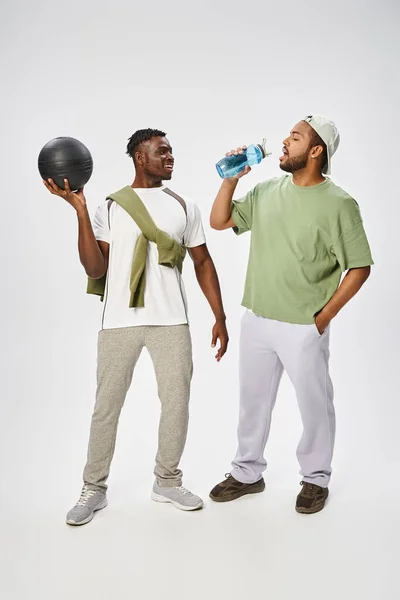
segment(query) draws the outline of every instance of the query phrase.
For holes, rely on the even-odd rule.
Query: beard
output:
[[[300,170],[304,169],[307,165],[309,149],[300,156],[289,158],[282,164],[280,164],[280,168],[284,171],[289,173],[293,173]]]

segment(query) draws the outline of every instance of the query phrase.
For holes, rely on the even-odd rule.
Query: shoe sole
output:
[[[82,521],[78,522],[76,522],[72,520],[66,520],[66,523],[71,526],[80,526],[88,523],[94,518],[95,512],[96,512],[105,508],[108,504],[108,502],[106,498],[98,507],[96,507],[88,518]]]
[[[204,505],[203,501],[197,505],[192,507],[185,506],[177,502],[160,495],[153,492],[152,491],[151,498],[152,500],[159,503],[169,503],[173,505],[177,508],[184,511],[193,511],[200,510]]]
[[[225,502],[229,502],[240,498],[246,495],[250,495],[263,492],[265,489],[265,484],[262,485],[257,488],[256,488],[245,490],[239,492],[233,496],[227,497],[220,496],[218,497],[211,494],[209,496],[214,502],[218,502],[222,503]]]
[[[297,513],[302,514],[314,514],[320,512],[325,506],[325,504],[322,505],[311,509],[298,508],[296,507],[295,509]]]

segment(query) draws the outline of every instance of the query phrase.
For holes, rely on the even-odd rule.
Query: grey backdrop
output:
[[[257,594],[280,600],[324,592],[325,600],[351,596],[365,599],[397,594],[395,545],[399,524],[399,440],[398,351],[399,323],[397,142],[399,94],[399,6],[396,0],[315,2],[224,1],[182,2],[56,2],[17,0],[1,9],[1,128],[2,266],[2,391],[0,430],[1,483],[0,586],[7,600],[83,598],[217,598],[220,594],[234,599]],[[343,141],[333,161],[333,179],[359,201],[376,265],[364,289],[332,323],[332,375],[335,383],[338,428],[331,501],[323,513],[307,518],[294,514],[293,505],[300,478],[294,452],[301,429],[294,393],[286,377],[282,383],[267,454],[270,465],[265,494],[227,506],[209,505],[199,514],[189,515],[149,502],[159,407],[150,359],[143,353],[122,417],[110,484],[110,506],[86,528],[70,530],[64,524],[64,516],[79,494],[95,388],[96,339],[102,305],[96,298],[85,296],[85,277],[77,256],[77,225],[74,210],[44,190],[37,169],[37,153],[48,140],[61,134],[77,137],[91,149],[96,167],[85,192],[91,216],[106,194],[132,181],[133,167],[124,153],[127,138],[138,128],[154,127],[166,130],[177,158],[172,188],[196,200],[202,212],[209,246],[219,272],[231,339],[229,353],[218,366],[210,345],[212,315],[196,283],[189,258],[184,271],[189,300],[195,363],[189,440],[183,463],[187,486],[206,497],[210,488],[228,471],[236,442],[237,404],[237,353],[241,298],[250,237],[210,231],[208,215],[220,182],[213,164],[230,148],[268,138],[273,155],[239,183],[238,193],[243,194],[260,180],[277,175],[281,141],[300,118],[315,111],[335,119]]]

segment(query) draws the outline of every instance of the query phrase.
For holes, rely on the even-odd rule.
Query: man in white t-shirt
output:
[[[82,188],[74,194],[65,179],[65,190],[59,189],[51,179],[44,182],[49,192],[62,197],[74,207],[78,215],[79,236],[78,243],[80,259],[89,278],[98,280],[106,276],[101,328],[98,341],[97,393],[91,428],[87,462],[83,475],[84,483],[80,498],[66,517],[69,525],[82,525],[90,521],[96,512],[107,505],[106,484],[114,451],[119,416],[132,379],[134,369],[142,349],[146,347],[153,361],[161,404],[158,448],[152,497],[156,501],[170,503],[183,510],[195,510],[203,507],[203,501],[182,486],[182,474],[179,464],[185,445],[188,422],[188,409],[192,371],[192,352],[185,291],[179,268],[159,264],[157,243],[148,240],[145,273],[144,306],[130,307],[130,282],[133,254],[141,231],[131,216],[116,202],[104,202],[98,207],[92,227]],[[194,203],[185,201],[162,183],[172,178],[174,160],[170,144],[163,131],[147,129],[135,132],[128,142],[127,153],[133,160],[136,172],[132,186],[158,228],[187,248],[192,259],[199,284],[216,318],[212,333],[212,347],[221,342],[215,358],[219,361],[226,352],[228,341],[224,312],[217,274],[207,248],[199,209]]]

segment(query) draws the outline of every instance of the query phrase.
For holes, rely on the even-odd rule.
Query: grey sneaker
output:
[[[200,497],[193,494],[188,490],[182,486],[176,487],[160,487],[155,481],[153,488],[152,494],[151,496],[154,501],[164,503],[170,503],[181,510],[190,511],[201,509],[203,506],[203,501]]]
[[[92,520],[95,512],[106,507],[108,505],[106,494],[103,492],[92,490],[86,485],[84,485],[79,499],[75,506],[68,512],[66,519],[66,524],[77,526],[86,524]]]

